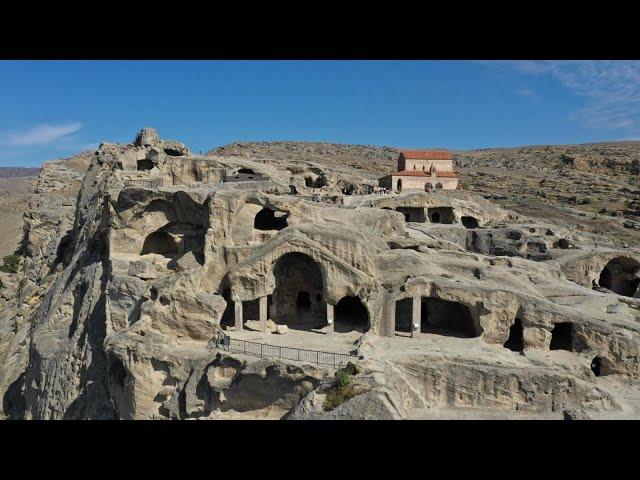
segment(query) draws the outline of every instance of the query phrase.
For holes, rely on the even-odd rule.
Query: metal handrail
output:
[[[230,338],[229,351],[241,352],[246,355],[252,355],[262,357],[272,357],[281,358],[289,360],[304,361],[321,365],[330,365],[334,367],[345,365],[350,361],[358,359],[357,355],[321,351],[279,346],[247,341],[238,339]]]
[[[125,179],[125,186],[141,186],[147,188],[157,188],[163,186],[163,178],[157,179]]]

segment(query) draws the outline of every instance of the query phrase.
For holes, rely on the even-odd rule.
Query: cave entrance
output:
[[[475,322],[468,307],[462,303],[435,298],[427,297],[422,297],[421,304],[421,323],[420,328],[421,333],[427,333],[464,338],[471,338],[480,336],[482,329]]]
[[[425,210],[424,208],[416,207],[397,207],[396,210],[404,215],[407,222],[417,222],[421,223],[426,221]]]
[[[567,322],[562,322],[554,325],[552,332],[552,336],[550,346],[550,350],[563,350],[572,351],[572,347],[573,327],[571,323]]]
[[[321,174],[316,177],[308,176],[304,178],[305,182],[305,186],[309,188],[320,188],[325,187],[327,183],[325,177]]]
[[[455,219],[454,212],[452,207],[432,207],[428,209],[428,216],[431,222],[434,223],[452,224]]]
[[[595,357],[592,361],[590,367],[595,376],[598,377],[602,375],[602,359],[599,357]]]
[[[349,332],[354,330],[363,333],[369,329],[369,315],[367,310],[361,301],[359,297],[353,296],[346,296],[341,299],[335,307],[334,312],[334,331],[341,333]]]
[[[155,165],[151,160],[147,159],[137,160],[137,170],[140,171],[147,171],[153,169]]]
[[[178,247],[176,242],[170,234],[164,231],[156,231],[147,236],[144,242],[140,255],[155,254],[159,254],[169,258],[175,257],[178,253]]]
[[[235,326],[234,309],[234,303],[231,298],[231,292],[229,288],[226,288],[221,295],[226,302],[226,307],[224,311],[220,321],[220,325],[223,330],[227,330]]]
[[[255,174],[254,170],[247,168],[241,168],[236,172],[239,174],[255,175]]]
[[[509,336],[507,340],[503,346],[508,349],[513,351],[520,352],[524,350],[523,329],[520,318],[516,318],[513,325],[510,327],[510,331]]]
[[[287,324],[291,329],[310,330],[316,328],[323,328],[326,324],[326,307],[323,301],[323,281],[320,267],[312,258],[305,254],[295,252],[285,254],[277,260],[273,270],[276,286],[273,296],[275,311],[275,321],[280,324]]]
[[[254,228],[260,230],[266,231],[273,230],[280,230],[288,226],[287,218],[289,213],[277,212],[267,207],[265,207],[257,213],[254,219]]]
[[[395,331],[398,336],[410,336],[412,331],[411,327],[412,325],[412,308],[413,298],[406,298],[401,300],[396,301],[395,308]]]
[[[477,228],[479,227],[479,223],[477,219],[475,217],[469,216],[462,216],[461,218],[461,222],[463,226],[470,229]]]
[[[247,326],[247,321],[259,322],[260,316],[259,306],[260,304],[260,298],[252,300],[242,302],[243,328],[250,330],[256,330]]]
[[[599,280],[599,285],[612,291],[620,295],[631,297],[635,295],[640,283],[640,263],[632,258],[624,257],[618,257],[609,261],[602,270]]]

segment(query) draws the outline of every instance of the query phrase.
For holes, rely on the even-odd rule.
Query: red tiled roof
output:
[[[452,160],[452,153],[444,150],[401,150],[399,153],[408,159],[414,159],[437,160]]]
[[[424,171],[418,170],[405,170],[392,173],[392,176],[407,176],[428,177],[433,177],[429,173]],[[450,172],[446,171],[444,172],[437,172],[433,178],[441,177],[442,178],[457,178],[456,172]]]

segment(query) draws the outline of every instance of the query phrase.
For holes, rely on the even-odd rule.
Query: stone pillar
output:
[[[381,332],[383,336],[393,337],[395,334],[395,318],[396,300],[390,300],[384,305],[383,310],[383,327]]]
[[[412,318],[411,333],[411,337],[414,338],[420,333],[421,319],[421,296],[414,296],[412,306]]]
[[[334,318],[334,305],[328,303],[326,304],[327,310],[326,309],[327,321],[327,330],[326,328],[327,333],[332,333],[335,331]]]
[[[236,301],[234,302],[235,312],[235,331],[238,332],[242,332],[243,326],[243,308],[242,301]]]
[[[267,328],[266,330],[267,316],[267,296],[262,296],[259,301],[259,311],[260,331],[266,334]]]

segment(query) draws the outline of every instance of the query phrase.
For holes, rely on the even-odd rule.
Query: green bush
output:
[[[348,364],[346,367],[338,369],[335,374],[336,382],[327,393],[323,407],[325,411],[331,411],[343,403],[356,396],[357,394],[352,384],[352,377],[357,372],[355,368],[352,364]]]
[[[338,369],[335,374],[337,382],[338,388],[343,388],[348,386],[351,382],[351,374],[344,369]]]
[[[7,273],[16,273],[19,271],[20,263],[20,256],[11,254],[13,255],[8,255],[4,257],[2,266],[0,266],[0,271]]]
[[[594,202],[593,198],[591,197],[585,197],[582,201],[583,204],[590,204]]]

